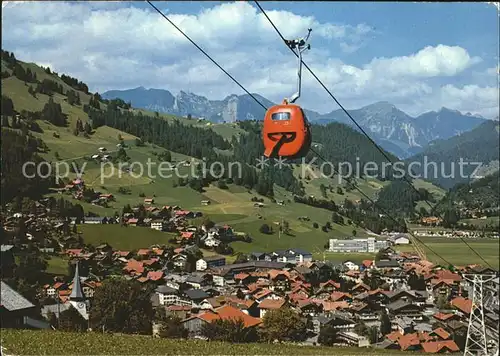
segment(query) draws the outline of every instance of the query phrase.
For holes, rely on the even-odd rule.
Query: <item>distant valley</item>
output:
[[[388,102],[378,102],[349,112],[364,130],[382,147],[386,150],[401,158],[407,158],[422,151],[431,142],[438,139],[446,139],[474,129],[488,120],[482,117],[445,108],[438,111],[427,112],[417,117],[412,117]],[[264,109],[247,94],[241,95],[231,95],[221,100],[210,100],[205,97],[182,91],[174,96],[170,91],[162,89],[147,89],[142,86],[134,89],[124,90],[113,90],[103,93],[102,97],[106,99],[119,98],[132,104],[132,106],[162,113],[184,116],[202,117],[213,122],[230,122],[250,120],[261,120],[264,115]],[[331,122],[339,122],[354,126],[353,122],[339,109],[323,115],[311,110],[305,110],[310,121],[316,124],[325,125]],[[254,96],[267,107],[276,104],[255,93]]]

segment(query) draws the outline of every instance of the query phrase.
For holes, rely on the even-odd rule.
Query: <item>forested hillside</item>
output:
[[[469,132],[464,133],[446,140],[442,140],[436,141],[430,145],[421,153],[406,160],[407,163],[415,162],[419,162],[420,166],[414,164],[412,169],[414,173],[431,182],[439,185],[445,188],[450,188],[459,183],[465,183],[474,179],[473,175],[479,163],[486,165],[493,161],[499,161],[499,125],[498,121],[486,121],[478,127]],[[461,174],[460,159],[464,163]],[[425,162],[428,162],[426,170]]]
[[[445,200],[453,202],[455,205],[469,209],[475,209],[498,210],[500,199],[500,191],[499,182],[500,174],[497,170],[497,172],[475,181],[469,184],[460,184],[452,188],[446,195]]]
[[[331,123],[325,126],[312,125],[312,131],[314,142],[321,143],[321,148],[318,150],[323,157],[336,166],[340,163],[347,162],[355,169],[357,163],[361,168],[360,176],[363,174],[363,168],[368,162],[372,162],[376,164],[376,169],[370,170],[370,174],[377,174],[379,178],[383,178],[382,173],[383,171],[382,162],[389,162],[363,134],[344,124],[338,123]],[[394,162],[398,160],[397,157],[385,151],[386,155]],[[312,152],[311,157],[316,156]],[[323,163],[319,160],[318,163]]]

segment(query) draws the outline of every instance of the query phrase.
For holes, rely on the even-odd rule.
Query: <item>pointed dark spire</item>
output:
[[[84,300],[85,298],[81,284],[79,273],[79,264],[77,261],[75,269],[75,275],[74,275],[72,291],[70,296],[70,300]]]

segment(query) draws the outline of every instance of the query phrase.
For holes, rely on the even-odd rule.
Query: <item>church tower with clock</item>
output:
[[[79,274],[79,267],[77,262],[76,264],[72,290],[69,299],[70,304],[78,311],[85,320],[89,320],[89,303],[83,292],[83,290]]]

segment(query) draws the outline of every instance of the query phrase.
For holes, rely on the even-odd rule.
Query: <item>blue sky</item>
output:
[[[443,106],[493,117],[498,115],[498,11],[492,4],[480,3],[310,2],[261,2],[263,6],[285,36],[301,36],[310,25],[314,29],[311,38],[312,51],[305,53],[305,61],[348,108],[356,108],[381,100],[390,101],[413,116],[431,110],[437,110]],[[221,99],[232,93],[241,94],[241,89],[236,86],[144,2],[96,3],[32,3],[5,5],[2,18],[3,48],[14,51],[20,59],[49,65],[59,72],[69,73],[88,83],[93,90],[125,89],[140,86],[169,89],[175,96],[181,89],[214,99]],[[296,65],[294,59],[252,2],[178,2],[154,2],[177,24],[247,88],[274,101],[279,101],[294,91]],[[338,108],[313,79],[305,75],[301,104],[310,109],[325,113]]]

